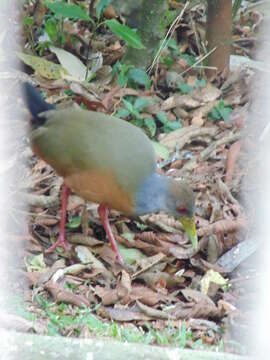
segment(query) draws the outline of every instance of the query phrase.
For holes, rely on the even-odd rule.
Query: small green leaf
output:
[[[131,243],[134,244],[135,242],[135,234],[130,232],[126,232],[122,234],[123,237]]]
[[[177,51],[179,51],[179,46],[176,40],[172,38],[168,40],[167,45],[170,49]]]
[[[96,11],[97,15],[99,21],[101,17],[103,13],[103,12],[111,2],[113,0],[99,0],[96,7]]]
[[[156,132],[156,127],[157,129],[156,125],[155,120],[151,118],[145,118],[144,120],[144,124],[146,128],[147,128],[149,132],[151,137],[155,137],[154,136]]]
[[[127,109],[121,108],[120,107],[115,115],[117,117],[123,118],[123,119],[127,118],[130,114],[130,111]]]
[[[135,248],[127,248],[120,244],[118,244],[118,248],[121,255],[125,263],[130,264],[130,265],[138,262],[146,257],[141,251]]]
[[[194,65],[196,61],[196,59],[194,55],[185,54],[181,54],[181,56],[180,57],[184,59],[185,61],[186,59],[187,64],[190,66]]]
[[[23,26],[33,27],[32,26],[34,23],[34,21],[33,17],[24,17],[23,20]]]
[[[46,265],[44,261],[44,257],[42,253],[41,254],[33,256],[30,256],[25,259],[25,264],[28,272],[40,271],[41,272],[45,270],[46,269]]]
[[[181,92],[181,93],[185,94],[189,94],[192,90],[192,86],[188,84],[185,82],[180,82],[182,83],[178,84],[178,88]]]
[[[174,60],[173,57],[169,56],[165,56],[163,57],[162,55],[161,60],[161,62],[165,64],[168,68],[172,66],[174,64]]]
[[[134,107],[135,109],[139,111],[143,110],[145,108],[150,105],[151,101],[147,98],[143,97],[139,97],[135,100]]]
[[[50,17],[52,18],[47,19],[45,23],[45,30],[49,37],[52,42],[53,42],[57,33],[57,25],[55,17]]]
[[[213,120],[218,120],[222,119],[226,122],[229,120],[230,116],[230,115],[233,110],[231,107],[225,105],[224,100],[220,100],[218,104],[212,109],[208,117]]]
[[[166,125],[169,121],[169,120],[164,112],[160,111],[157,115],[158,120],[163,124]]]
[[[167,160],[169,157],[170,153],[168,149],[164,146],[157,142],[153,141],[151,141],[155,151],[158,156],[164,160]]]
[[[134,117],[136,118],[132,120],[131,123],[136,126],[142,128],[144,124],[144,123],[143,119],[138,118],[140,117]]]
[[[126,64],[121,64],[118,60],[117,62],[113,67],[113,73],[117,78],[117,84],[121,87],[123,87],[127,85],[128,79],[127,72],[134,66]]]
[[[137,119],[139,119],[140,115],[137,109],[135,109],[135,108],[132,103],[131,103],[128,101],[124,99],[122,100],[125,106],[130,113],[131,114]]]
[[[127,110],[131,113],[135,112],[134,111],[134,108],[132,104],[133,103],[131,103],[128,101],[124,99],[122,100]]]
[[[195,82],[195,86],[193,86],[197,89],[201,88],[206,86],[206,81],[203,77],[202,79],[197,79]]]
[[[141,49],[145,48],[141,41],[141,40],[138,34],[134,30],[129,27],[125,25],[120,24],[117,20],[113,19],[111,20],[107,20],[105,21],[106,25],[110,28],[110,30],[120,38],[126,42],[129,46],[137,49]]]
[[[232,108],[228,107],[224,107],[224,108],[219,110],[220,112],[221,117],[223,118],[224,122],[227,122],[229,120],[231,112],[232,112]]]
[[[134,68],[129,70],[127,75],[129,80],[132,80],[137,84],[145,86],[146,89],[149,90],[151,85],[151,81],[150,78],[146,72],[142,69],[136,68]]]
[[[72,219],[72,221],[66,224],[66,228],[72,229],[76,229],[77,228],[81,225],[81,217],[79,216],[74,216]]]
[[[174,121],[170,121],[165,124],[167,125],[164,125],[163,130],[166,133],[170,133],[170,132],[178,129],[182,127],[182,125],[180,121],[181,120],[178,120]]]
[[[46,1],[45,3],[46,5],[55,15],[72,19],[82,20],[94,22],[89,16],[80,6],[73,4],[68,4],[64,2],[59,1],[55,2]]]

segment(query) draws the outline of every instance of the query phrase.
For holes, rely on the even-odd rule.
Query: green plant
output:
[[[103,14],[103,12],[108,6],[112,1],[113,0],[98,0],[96,7],[96,11],[98,19],[99,21],[102,16]]]
[[[170,121],[167,117],[165,113],[161,111],[157,115],[158,120],[163,124],[162,131],[163,132],[168,133],[172,131],[176,130],[182,127],[181,120],[179,119],[175,121]]]
[[[83,8],[75,4],[69,4],[62,1],[53,2],[48,0],[43,2],[50,11],[46,16],[45,24],[44,28],[50,42],[57,45],[61,47],[65,44],[66,38],[63,27],[63,20],[66,18],[73,20],[80,20],[93,23],[95,22],[92,19]],[[41,49],[45,45],[39,44]]]
[[[127,45],[133,48],[138,49],[142,49],[145,47],[144,46],[139,35],[138,35],[134,29],[132,29],[126,25],[120,24],[117,20],[113,19],[111,20],[106,20],[105,23],[115,35],[116,35],[121,39],[125,41]]]
[[[230,106],[226,106],[224,102],[225,101],[221,99],[215,107],[213,107],[213,108],[209,114],[208,117],[210,120],[219,120],[223,119],[225,123],[226,122],[229,120],[230,116],[230,115],[233,110]]]
[[[116,116],[126,119],[126,118],[130,117],[133,124],[139,127],[145,127],[149,133],[150,137],[154,136],[156,132],[156,125],[155,120],[149,117],[150,118],[142,118],[140,114],[141,111],[151,104],[152,104],[152,100],[147,98],[140,98],[130,97],[126,99],[123,99],[124,108],[119,108],[117,114],[116,112]]]
[[[179,89],[181,93],[186,94],[192,93],[190,92],[206,86],[206,81],[203,77],[202,79],[197,79],[194,86],[192,86],[188,84],[184,81],[183,81],[178,84],[178,89]]]
[[[149,90],[151,85],[151,81],[149,77],[145,71],[143,69],[135,68],[131,65],[125,64],[121,64],[119,61],[114,65],[113,70],[113,74],[116,76],[118,85],[122,87],[128,86],[134,88],[138,87],[136,86],[138,85],[143,86],[148,90]]]

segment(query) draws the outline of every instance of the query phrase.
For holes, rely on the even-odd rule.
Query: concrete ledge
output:
[[[43,336],[25,333],[22,333],[0,329],[0,359],[7,360],[55,360],[59,359],[64,360],[244,360],[249,358],[225,353],[218,353],[205,351],[185,350],[170,348],[164,348],[139,344],[124,343],[108,339],[100,339],[96,338],[90,339],[65,338],[60,336],[54,337]]]

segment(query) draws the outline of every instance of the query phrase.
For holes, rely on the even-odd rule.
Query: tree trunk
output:
[[[211,53],[208,58],[207,66],[216,68],[216,71],[221,72],[229,70],[230,52],[231,41],[232,23],[232,0],[208,0],[207,17],[207,29],[206,33],[207,47],[210,53],[216,46],[216,50]],[[213,74],[213,70],[208,70],[208,74]]]
[[[115,0],[114,5],[117,11],[124,15],[127,20],[127,24],[132,27],[137,29],[137,31],[140,36],[145,48],[140,50],[129,47],[123,59],[124,63],[132,64],[136,67],[145,68],[149,66],[153,58],[153,52],[158,46],[160,41],[165,35],[163,28],[161,25],[164,19],[164,14],[168,6],[168,2],[165,0],[142,0],[138,1],[130,0]]]

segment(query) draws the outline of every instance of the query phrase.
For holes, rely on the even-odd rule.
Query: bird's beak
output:
[[[190,218],[191,217],[181,217],[181,219],[180,220],[192,244],[195,250],[196,249],[198,248],[198,240],[196,228],[194,217]]]

